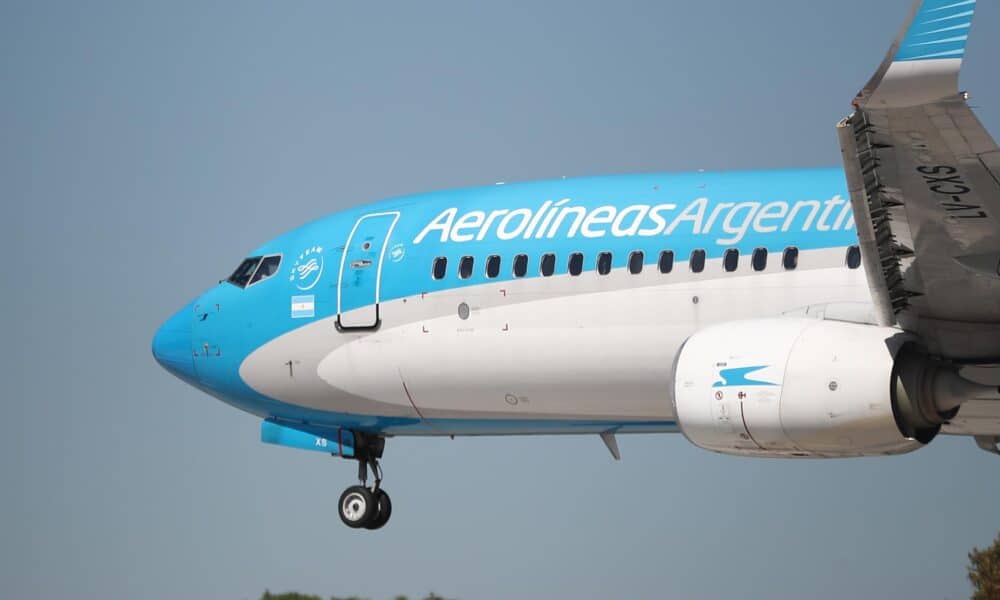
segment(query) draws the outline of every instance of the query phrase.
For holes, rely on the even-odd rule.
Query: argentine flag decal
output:
[[[312,318],[315,314],[315,301],[313,295],[305,295],[301,296],[291,296],[291,318]]]

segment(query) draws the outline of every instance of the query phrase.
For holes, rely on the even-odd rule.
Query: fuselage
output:
[[[177,314],[158,332],[153,353],[175,374],[216,397],[263,418],[392,435],[447,435],[677,431],[671,400],[671,369],[678,350],[691,333],[708,324],[870,301],[842,169],[635,175],[555,180],[446,191],[397,198],[344,211],[296,229],[254,249],[246,269],[262,270],[213,287]]]

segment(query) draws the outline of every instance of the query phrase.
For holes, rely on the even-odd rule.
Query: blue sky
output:
[[[840,160],[834,125],[877,65],[909,8],[909,0],[626,2],[552,0],[547,2],[290,3],[0,3],[0,241],[4,250],[3,433],[0,444],[0,581],[10,598],[255,598],[266,588],[378,598],[435,591],[465,599],[630,597],[965,597],[965,552],[989,542],[1000,528],[998,462],[965,439],[940,439],[925,450],[897,458],[823,462],[762,461],[719,456],[693,448],[680,435],[621,438],[623,461],[615,464],[596,437],[391,440],[384,466],[395,510],[391,526],[373,534],[344,529],[335,513],[336,498],[354,477],[353,463],[259,444],[258,420],[196,392],[162,371],[149,356],[149,340],[160,321],[234,268],[247,250],[302,223],[348,206],[408,192],[560,176],[705,169],[835,166]],[[1000,132],[999,8],[981,3],[962,81],[987,128]]]

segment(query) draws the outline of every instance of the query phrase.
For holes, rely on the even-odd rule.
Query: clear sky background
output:
[[[0,450],[0,595],[11,598],[256,598],[265,588],[378,598],[434,591],[461,599],[727,597],[795,598],[886,597],[955,598],[967,597],[966,551],[989,543],[1000,527],[1000,459],[977,450],[970,439],[942,438],[926,449],[901,457],[822,462],[767,461],[719,456],[697,449],[679,435],[622,437],[623,462],[614,464],[598,437],[390,440],[384,465],[395,513],[387,529],[373,533],[347,530],[335,514],[338,495],[354,478],[354,462],[260,444],[258,420],[199,393],[159,369],[149,353],[151,335],[162,320],[231,271],[248,250],[267,239],[330,212],[395,194],[496,182],[605,173],[839,165],[835,124],[882,57],[910,5],[909,0],[516,2],[188,2],[0,2],[0,243],[3,249]],[[981,2],[962,82],[987,127],[1000,134],[1000,5]]]

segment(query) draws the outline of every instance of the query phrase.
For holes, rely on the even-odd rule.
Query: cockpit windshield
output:
[[[269,278],[276,274],[281,262],[281,255],[271,255],[262,257],[258,256],[244,259],[239,266],[226,281],[241,288],[245,288],[252,285]]]
[[[227,280],[228,282],[241,288],[245,288],[250,281],[258,265],[261,261],[261,256],[245,258],[242,262]]]
[[[267,256],[262,259],[260,264],[250,283],[251,285],[270,277],[276,273],[280,264],[281,256],[276,255],[272,256]]]

